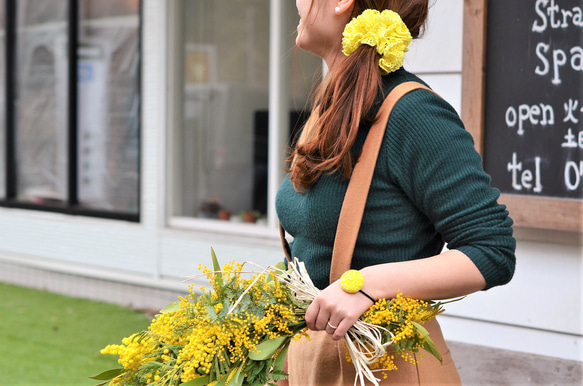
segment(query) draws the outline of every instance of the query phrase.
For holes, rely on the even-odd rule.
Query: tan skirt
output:
[[[345,347],[343,341],[333,341],[325,331],[309,331],[311,340],[304,338],[292,342],[287,355],[287,362],[290,386],[354,385],[356,372],[353,364],[346,361]],[[407,362],[397,354],[394,361],[399,370],[387,372],[388,376],[385,380],[380,372],[376,376],[381,379],[380,385],[461,385],[461,381],[450,352],[444,340],[439,324],[434,319],[424,324],[442,356],[442,361],[437,360],[434,356],[421,349],[422,359],[416,354],[419,364],[415,365]],[[365,385],[373,385],[367,381]]]

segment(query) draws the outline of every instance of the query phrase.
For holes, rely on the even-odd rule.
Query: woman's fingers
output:
[[[347,332],[352,326],[356,321],[357,320],[353,320],[346,318],[345,318],[338,324],[336,330],[335,328],[331,335],[333,340],[338,340],[342,339]]]
[[[334,322],[332,318],[327,322],[327,325],[325,330],[328,334],[332,335],[335,334],[335,333],[338,328],[339,323],[340,325],[341,320],[335,321]]]
[[[319,328],[319,325],[322,326],[322,320],[324,316],[322,313],[324,312],[321,308],[319,303],[316,298],[311,304],[306,311],[305,318],[307,325],[310,330],[318,331],[324,329],[327,321],[327,318],[323,323],[324,327]],[[329,313],[328,316],[329,319]]]
[[[319,331],[325,331],[332,336],[333,339],[338,340],[342,338],[353,324],[357,321],[360,316],[370,305],[368,299],[354,294],[349,294],[342,290],[337,282],[333,284],[321,292],[307,309],[305,319],[310,330]]]

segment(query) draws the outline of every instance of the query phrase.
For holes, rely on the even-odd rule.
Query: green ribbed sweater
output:
[[[483,170],[480,155],[475,151],[472,137],[465,129],[455,110],[445,101],[427,90],[416,90],[404,96],[396,105],[390,117],[377,162],[352,262],[352,268],[357,269],[376,264],[424,258],[437,254],[443,242],[447,243],[448,248],[460,250],[472,260],[485,278],[488,288],[507,283],[513,275],[515,266],[515,240],[512,235],[512,222],[504,206],[497,203],[499,191],[489,186],[490,178]],[[282,226],[293,238],[291,244],[292,254],[304,262],[315,285],[321,289],[328,285],[333,243],[340,211],[348,183],[338,174],[322,176],[307,192],[300,194],[295,191],[288,176],[282,182],[276,198],[276,210]],[[411,80],[423,82],[418,78],[402,69],[382,78],[385,95],[396,85]],[[359,154],[370,127],[370,123],[362,123],[353,150],[354,154]],[[374,117],[382,101],[380,97],[368,117]]]

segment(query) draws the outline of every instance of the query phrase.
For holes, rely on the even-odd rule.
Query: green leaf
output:
[[[255,361],[253,360],[249,362],[255,365],[249,370],[248,370],[250,375],[255,377],[262,373],[265,367],[266,362],[264,361]]]
[[[169,312],[176,311],[180,310],[180,305],[178,302],[174,302],[167,305],[160,310],[160,313],[164,314],[165,313]]]
[[[428,335],[425,339],[423,347],[426,351],[433,355],[436,358],[441,361],[442,357],[437,348],[435,344],[429,336]]]
[[[204,386],[208,384],[210,380],[208,375],[203,377],[198,377],[188,381],[179,385],[183,386]]]
[[[214,369],[214,376],[216,380],[220,380],[221,378],[221,371],[218,356],[215,356],[214,359],[212,369]]]
[[[132,341],[140,343],[149,335],[147,331],[142,331],[134,335],[134,337],[132,340]]]
[[[260,361],[268,359],[272,357],[276,352],[289,338],[286,336],[279,336],[279,337],[266,340],[255,347],[257,351],[249,352],[249,358],[253,360]]]
[[[216,385],[217,386],[225,386],[227,385],[227,381],[230,377],[231,378],[228,382],[228,386],[241,386],[244,380],[244,377],[239,377],[241,370],[244,366],[242,364],[240,367],[236,367],[232,369],[229,373],[225,374],[221,377]]]
[[[418,332],[422,334],[424,340],[423,344],[423,348],[428,352],[434,356],[436,358],[441,361],[442,359],[441,355],[438,350],[436,346],[432,340],[429,335],[429,333],[423,326],[416,322],[412,321],[413,325],[414,325]]]
[[[418,332],[420,332],[424,338],[428,337],[429,336],[429,332],[420,324],[416,322],[412,321],[410,322],[414,325]]]
[[[271,374],[272,379],[275,381],[282,380],[282,379],[286,379],[290,376],[288,374],[282,371],[273,371]]]
[[[122,368],[115,368],[117,369],[113,369],[107,370],[101,373],[91,377],[89,378],[96,380],[110,380],[116,377],[121,374],[126,370]]]
[[[287,269],[286,265],[284,261],[279,261],[275,266],[276,268],[281,270],[284,271]]]
[[[158,370],[159,368],[164,366],[164,364],[156,361],[151,361],[141,365],[139,369],[141,373],[149,373]],[[154,357],[158,355],[159,354],[154,354],[150,355],[150,357]]]
[[[217,320],[217,316],[213,306],[209,306],[211,305],[207,306],[206,305],[206,310],[208,314],[212,321],[216,321]]]
[[[226,382],[229,376],[225,375],[223,377],[219,379],[215,386],[226,386]]]
[[[452,299],[445,301],[434,302],[434,306],[436,307],[440,307],[444,305],[457,302],[463,300],[467,296],[463,296],[458,298]]]
[[[221,272],[221,267],[219,263],[215,252],[213,248],[211,246],[211,253],[213,264],[213,269],[215,272],[215,281],[219,287],[223,288],[223,277]]]
[[[238,310],[245,310],[247,309],[254,304],[247,294],[241,301],[237,307]]]
[[[245,374],[242,370],[246,367],[242,365],[244,364],[244,363],[239,366],[239,369],[235,375],[235,377],[231,380],[233,383],[233,385],[240,386],[242,385],[245,380]]]
[[[223,306],[219,311],[217,314],[217,318],[221,320],[222,320],[226,317],[231,305],[229,301],[229,299],[225,299],[222,304],[223,304]]]
[[[273,364],[273,372],[275,373],[279,371],[283,371],[283,368],[288,349],[289,349],[289,345],[285,345],[277,355],[277,356]]]

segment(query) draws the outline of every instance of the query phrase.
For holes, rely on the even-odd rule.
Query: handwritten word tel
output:
[[[517,161],[517,154],[515,151],[512,156],[512,161],[507,163],[507,168],[508,172],[511,172],[512,178],[512,188],[517,191],[520,191],[524,188],[528,190],[531,190],[536,193],[541,193],[543,189],[541,182],[541,157],[535,157],[535,162],[534,175],[531,169],[523,169],[523,163]]]

